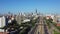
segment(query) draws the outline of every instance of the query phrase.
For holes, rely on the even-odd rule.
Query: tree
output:
[[[14,21],[13,19],[11,23],[7,23],[9,24],[3,28],[9,32],[9,34],[11,33],[15,34],[13,33],[19,34],[17,33],[20,29],[19,28],[20,26],[14,18]],[[15,32],[12,32],[13,31]]]

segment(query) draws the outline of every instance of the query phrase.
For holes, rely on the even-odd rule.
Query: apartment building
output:
[[[60,26],[60,15],[57,15],[55,19],[55,20],[57,24],[57,26]]]
[[[5,25],[5,17],[4,16],[0,16],[0,27],[4,27]]]
[[[0,16],[0,28],[3,28],[5,25],[5,17],[4,16]],[[0,34],[6,34],[8,33],[4,32],[4,29],[0,29]]]

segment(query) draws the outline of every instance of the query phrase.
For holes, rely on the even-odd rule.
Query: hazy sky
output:
[[[0,13],[5,13],[9,12],[9,11],[13,13],[24,12],[35,12],[35,9],[39,10],[38,11],[38,12],[45,13],[55,13],[59,14],[60,12],[60,0],[0,0]]]

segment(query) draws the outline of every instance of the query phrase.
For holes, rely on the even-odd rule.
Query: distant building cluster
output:
[[[43,16],[38,13],[37,14],[37,10],[36,13],[31,13],[27,14],[27,13],[22,14],[24,13],[19,13],[15,15],[13,14],[9,14],[11,13],[4,15],[0,15],[0,28],[4,28],[3,27],[8,25],[8,23],[10,23],[15,19],[16,20],[18,24],[24,23],[31,20],[33,18],[34,21],[38,16]],[[60,15],[53,15],[49,14],[47,15],[43,15],[47,18],[45,19],[53,19],[53,23],[54,22],[58,25],[56,26],[60,26]],[[4,29],[0,29],[0,32],[4,32]]]
[[[57,26],[60,26],[60,15],[53,15],[49,14],[51,15],[46,15],[46,19],[53,19],[53,22],[57,23]]]
[[[33,17],[34,19],[37,18],[38,13],[29,13],[29,14],[25,13],[24,14],[23,13],[19,13],[15,15],[14,14],[12,14],[10,12],[8,14],[0,15],[0,28],[3,28],[4,26],[7,26],[8,24],[11,23],[14,19],[17,21],[18,24],[21,24],[22,22],[27,22],[27,21],[30,21]],[[4,32],[4,29],[3,30],[2,29],[0,29],[0,33]],[[37,9],[36,12],[37,12]],[[34,17],[36,17],[34,18]]]

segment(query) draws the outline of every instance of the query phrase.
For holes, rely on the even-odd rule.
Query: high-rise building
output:
[[[20,12],[17,16],[16,14],[16,20],[18,24],[21,24],[21,15]]]
[[[0,18],[0,27],[4,27],[5,25],[5,18],[6,17],[2,16]]]

